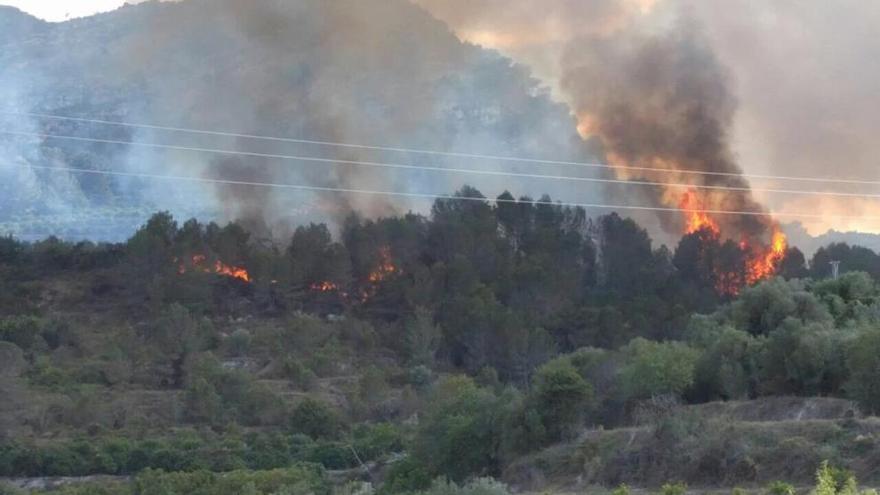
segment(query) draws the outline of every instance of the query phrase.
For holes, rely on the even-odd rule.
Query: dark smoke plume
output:
[[[666,32],[647,34],[634,29],[620,31],[610,37],[578,39],[570,44],[563,58],[561,86],[568,96],[579,118],[581,133],[598,136],[604,145],[609,162],[619,166],[658,168],[673,172],[669,173],[617,170],[618,176],[670,183],[745,188],[743,192],[696,190],[701,208],[723,210],[762,212],[762,207],[753,198],[731,151],[729,140],[737,103],[730,87],[731,76],[721,65],[696,26],[685,20]],[[770,217],[718,215],[717,220],[724,236],[734,238],[763,234]],[[673,188],[668,190],[642,189],[653,204],[676,207],[684,190]],[[674,233],[682,232],[679,216],[662,215],[663,227]],[[687,169],[728,175],[687,174]]]

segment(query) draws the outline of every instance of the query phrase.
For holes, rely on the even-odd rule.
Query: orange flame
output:
[[[238,279],[248,283],[252,281],[247,270],[243,268],[224,264],[221,261],[217,260],[214,266],[214,272],[218,274]]]
[[[319,282],[313,283],[310,287],[310,289],[316,291],[325,292],[338,291],[339,288],[337,284],[329,281]]]
[[[775,225],[770,246],[759,250],[748,262],[747,267],[746,282],[751,285],[772,276],[777,272],[784,258],[788,246],[786,237]]]
[[[389,246],[385,246],[379,249],[379,256],[380,260],[378,265],[368,276],[367,280],[371,285],[366,288],[361,290],[361,302],[366,302],[377,293],[379,284],[394,275],[403,272],[393,263],[391,250]]]
[[[716,221],[709,216],[705,211],[699,211],[705,209],[705,204],[696,197],[696,194],[692,189],[683,194],[679,202],[678,206],[685,216],[686,225],[685,230],[685,234],[691,234],[707,228],[717,237],[720,233],[720,229]]]
[[[390,247],[385,246],[379,249],[379,262],[375,269],[367,275],[367,286],[360,289],[359,294],[362,303],[367,301],[377,293],[379,284],[385,281],[394,275],[403,272],[394,264]],[[318,292],[335,292],[344,299],[348,299],[349,293],[343,290],[337,283],[330,281],[321,281],[313,283],[309,286],[310,290]]]
[[[369,274],[368,281],[374,284],[380,283],[400,271],[393,263],[391,253],[390,247],[385,246],[379,249],[380,262],[377,268]]]
[[[784,258],[788,246],[785,234],[781,232],[778,225],[774,222],[772,228],[772,235],[770,245],[765,247],[763,243],[753,244],[747,239],[740,240],[739,249],[746,255],[744,273],[733,272],[727,273],[719,269],[715,270],[715,288],[719,293],[727,295],[737,295],[741,290],[743,286],[756,284],[761,281],[771,277],[777,273]],[[679,208],[684,216],[685,226],[685,234],[692,234],[696,232],[704,231],[713,239],[720,239],[721,230],[717,221],[705,212],[705,201],[699,198],[695,191],[691,190],[682,195],[678,203]]]
[[[196,254],[191,257],[190,263],[192,270],[204,273],[212,273],[237,279],[249,283],[252,281],[248,271],[244,268],[225,264],[218,259],[212,267],[206,266],[207,256],[200,254]],[[182,275],[189,271],[185,263],[178,263],[178,273]],[[177,257],[173,261],[178,262]]]

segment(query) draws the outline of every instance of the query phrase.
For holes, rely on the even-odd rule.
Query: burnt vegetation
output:
[[[154,484],[209,487],[204,493],[238,493],[246,484],[271,488],[293,476],[307,493],[323,492],[340,479],[369,481],[387,493],[426,490],[437,477],[459,483],[489,475],[523,487],[537,487],[553,476],[595,485],[634,484],[656,486],[673,479],[704,485],[763,483],[779,478],[808,483],[822,460],[829,459],[874,482],[871,460],[879,457],[876,422],[862,417],[880,410],[877,368],[880,352],[879,255],[863,248],[835,244],[819,250],[808,265],[798,248],[788,247],[773,277],[732,292],[718,289],[731,278],[748,281],[748,251],[703,229],[685,235],[674,249],[655,245],[641,226],[614,213],[592,219],[583,210],[554,204],[549,197],[494,203],[466,186],[454,198],[437,200],[428,216],[411,214],[368,220],[352,215],[336,228],[315,224],[298,227],[286,243],[257,238],[239,224],[179,223],[167,213],[157,213],[124,244],[71,243],[52,238],[32,243],[0,238],[0,427],[0,477],[140,475],[119,485],[139,494]],[[778,397],[827,397],[835,412],[815,415],[815,429],[785,424],[790,451],[747,440],[761,427],[700,412],[712,401],[768,401]],[[830,280],[828,261],[841,261],[841,278]],[[792,450],[805,453],[783,463]]]

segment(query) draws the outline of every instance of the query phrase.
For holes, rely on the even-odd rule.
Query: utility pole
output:
[[[839,277],[839,271],[840,261],[831,261],[830,264],[832,268],[832,279],[837,280]]]

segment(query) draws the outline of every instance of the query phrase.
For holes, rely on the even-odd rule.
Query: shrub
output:
[[[336,470],[352,468],[358,466],[357,458],[349,444],[342,442],[317,442],[310,450],[307,454],[305,460],[311,462],[322,465],[327,468]]]
[[[344,424],[330,407],[323,402],[308,398],[294,408],[289,421],[290,430],[294,433],[301,433],[315,439],[326,438],[337,438],[340,434]]]
[[[0,319],[0,341],[6,341],[14,344],[25,351],[29,351],[41,345],[45,346],[46,344],[41,334],[44,324],[40,319],[30,316],[14,316]]]
[[[0,481],[0,495],[24,495],[24,492],[15,487],[4,482]]]
[[[237,329],[226,339],[226,346],[230,355],[238,357],[246,355],[251,346],[252,340],[251,334],[247,330],[241,329]]]
[[[415,460],[425,465],[432,476],[445,475],[458,482],[477,474],[495,474],[499,468],[499,457],[498,448],[501,437],[501,423],[507,412],[504,403],[491,390],[479,387],[468,377],[457,376],[445,379],[434,386],[428,407],[420,421],[414,440],[413,453]]]
[[[670,483],[664,484],[661,488],[661,495],[685,495],[687,491],[687,484],[680,482]]]
[[[240,470],[222,474],[215,474],[204,471],[189,473],[166,473],[162,471],[147,470],[136,477],[134,481],[134,494],[141,495],[240,495],[249,494],[266,495],[283,493],[289,495],[329,495],[330,487],[321,469],[308,465],[302,465],[289,468],[266,471],[248,471]]]
[[[390,468],[384,482],[379,490],[380,494],[387,495],[403,493],[407,493],[428,488],[431,484],[432,478],[428,466],[421,462],[411,456],[408,456],[394,463]]]
[[[593,389],[581,376],[575,368],[567,359],[557,359],[547,363],[538,369],[534,379],[533,389],[529,399],[538,414],[550,441],[556,441],[562,438],[582,424],[584,412],[592,408]]]
[[[423,365],[419,365],[409,368],[407,371],[407,382],[414,387],[418,389],[423,390],[429,386],[433,379],[433,373],[431,369]]]
[[[769,485],[765,491],[766,495],[795,495],[796,491],[793,485],[782,481],[774,481]]]
[[[461,486],[445,479],[438,479],[433,482],[428,490],[417,492],[421,495],[509,495],[509,490],[505,485],[491,478],[478,478],[469,482],[465,485]]]
[[[404,447],[403,442],[403,436],[399,429],[393,424],[389,423],[381,423],[373,425],[360,425],[355,428],[352,433],[353,441],[353,446],[357,453],[363,461],[373,460],[388,454],[402,451]]]
[[[855,477],[851,471],[830,466],[827,461],[823,461],[816,473],[816,485],[811,493],[814,495],[877,495],[876,490],[869,490],[859,491]]]
[[[318,377],[311,369],[307,367],[300,361],[289,355],[284,361],[282,369],[285,377],[294,382],[296,386],[304,390],[310,390],[314,389],[317,383]]]
[[[630,491],[628,486],[625,484],[620,484],[615,489],[611,491],[611,495],[630,495]]]
[[[621,375],[623,391],[629,399],[641,399],[653,396],[671,394],[679,397],[693,384],[695,367],[699,357],[699,352],[681,343],[673,342],[665,343],[649,341],[642,338],[636,338],[621,350],[625,360]]]
[[[846,363],[850,376],[845,388],[849,396],[858,402],[861,407],[867,412],[874,413],[880,412],[880,381],[877,370],[880,369],[880,331],[873,329],[869,329],[859,333],[846,349]]]

